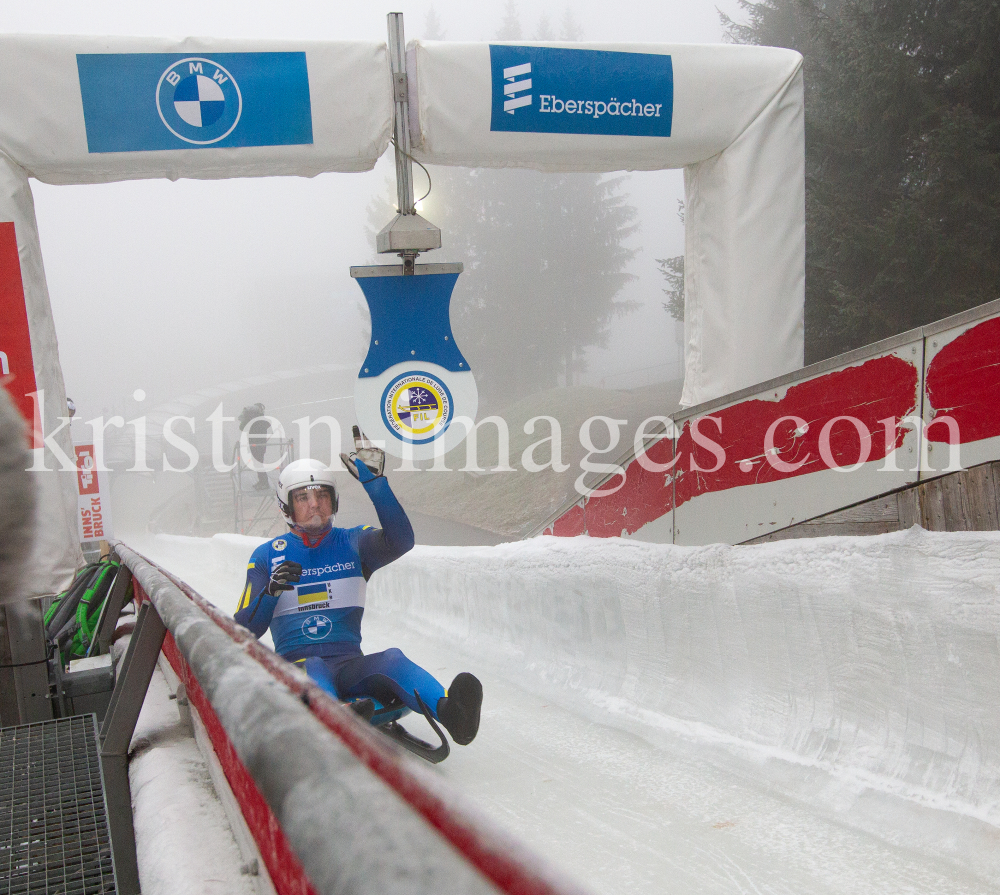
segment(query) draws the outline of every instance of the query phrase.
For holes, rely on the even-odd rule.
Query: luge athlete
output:
[[[341,455],[342,462],[369,494],[382,527],[361,526],[347,529],[332,526],[339,500],[333,472],[317,460],[303,459],[290,463],[278,477],[277,500],[291,531],[256,548],[249,562],[247,578],[235,620],[259,638],[270,628],[277,654],[303,666],[314,682],[336,698],[371,697],[385,703],[394,695],[419,715],[421,700],[460,746],[472,742],[478,730],[483,687],[475,676],[464,672],[457,675],[446,692],[439,681],[395,648],[365,656],[360,648],[366,584],[372,573],[406,553],[415,544],[412,526],[384,476],[385,452],[368,444],[355,427],[355,453]]]

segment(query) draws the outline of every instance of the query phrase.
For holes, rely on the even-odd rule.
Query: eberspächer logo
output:
[[[523,94],[524,90],[532,90],[532,79],[522,77],[531,74],[531,63],[526,63],[504,68],[503,72],[504,78],[504,93],[505,97],[504,104],[504,112],[513,115],[516,109],[531,105],[532,99],[532,94]],[[520,92],[522,96],[516,96]]]
[[[671,55],[586,49],[491,44],[490,49],[492,85],[491,131],[620,136],[670,137],[672,128],[673,92],[673,69]]]
[[[421,444],[435,440],[443,434],[451,420],[453,413],[453,405],[450,393],[444,383],[424,372],[410,371],[395,378],[385,389],[382,404],[383,420],[388,429],[401,440]]]
[[[216,143],[230,134],[238,124],[242,111],[242,96],[238,85],[228,70],[210,59],[201,57],[190,57],[176,62],[163,72],[156,89],[156,105],[162,122],[175,136],[188,143],[202,145]]]

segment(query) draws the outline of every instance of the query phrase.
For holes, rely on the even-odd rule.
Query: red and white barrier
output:
[[[740,543],[931,478],[1000,458],[1000,305],[998,301],[683,412],[674,418],[674,436],[657,441],[641,456],[627,458],[624,486],[620,477],[610,478],[548,525],[543,532],[559,536],[630,537],[675,544]]]

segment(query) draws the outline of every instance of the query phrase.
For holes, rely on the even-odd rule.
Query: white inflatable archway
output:
[[[804,279],[804,154],[801,56],[789,50],[727,46],[552,44],[459,44],[414,42],[408,52],[408,84],[415,156],[425,163],[481,167],[518,166],[550,171],[612,171],[684,167],[687,198],[685,404],[697,403],[802,366]],[[394,92],[385,43],[20,36],[0,36],[0,353],[11,378],[5,385],[27,418],[35,419],[35,469],[59,468],[60,453],[72,457],[67,426],[60,430],[65,394],[28,179],[57,183],[92,183],[144,178],[218,178],[369,171],[389,145]],[[37,475],[41,495],[34,567],[49,572],[34,579],[34,595],[61,591],[82,560],[73,521],[78,498],[72,472]],[[44,408],[31,395],[44,391]]]

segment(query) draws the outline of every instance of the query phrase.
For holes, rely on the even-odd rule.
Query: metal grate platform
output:
[[[116,889],[95,716],[91,714],[0,729],[0,895],[29,895],[48,893],[56,895],[111,895]]]

